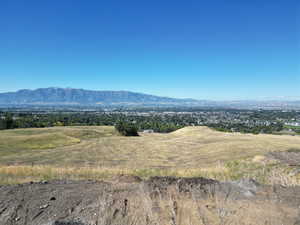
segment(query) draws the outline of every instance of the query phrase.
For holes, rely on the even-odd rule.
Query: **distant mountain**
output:
[[[251,100],[243,101],[213,101],[205,100],[183,99],[164,97],[126,91],[97,91],[80,89],[66,88],[54,88],[42,88],[34,90],[30,90],[26,89],[15,92],[0,93],[0,106],[40,106],[44,105],[55,106],[63,106],[67,105],[71,106],[170,106],[207,107],[251,109],[257,109],[261,108],[266,109],[300,109],[300,100],[279,100],[249,101]]]
[[[42,88],[34,90],[28,90],[26,89],[15,92],[0,93],[0,104],[3,105],[175,105],[200,104],[200,101],[195,100],[191,99],[178,99],[174,98],[162,97],[151,95],[126,91],[96,91],[80,89],[66,88]]]

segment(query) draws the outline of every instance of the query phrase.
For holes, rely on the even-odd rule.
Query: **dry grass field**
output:
[[[113,127],[56,127],[52,128],[32,129],[21,129],[2,131],[0,133],[0,164],[25,164],[29,165],[33,164],[44,165],[81,167],[86,166],[124,168],[132,169],[151,168],[195,168],[211,166],[226,161],[246,158],[272,151],[283,151],[300,148],[300,136],[276,135],[259,135],[217,132],[206,127],[187,127],[168,134],[142,134],[138,137],[125,137],[117,135]]]
[[[0,177],[1,183],[11,183],[24,182],[32,180],[57,178],[86,179],[99,179],[121,174],[130,174],[145,177],[161,175],[193,177],[194,176],[204,176],[222,180],[242,178],[244,175],[256,177],[265,183],[266,176],[270,177],[270,171],[282,174],[282,167],[279,171],[260,163],[249,163],[249,159],[251,160],[272,151],[286,151],[292,149],[300,149],[300,136],[276,135],[259,135],[235,133],[226,133],[215,131],[206,127],[187,127],[168,134],[153,133],[149,134],[142,134],[138,137],[124,137],[117,134],[113,127],[105,126],[91,127],[59,127],[35,129],[20,129],[0,131]],[[240,163],[241,159],[248,163]]]

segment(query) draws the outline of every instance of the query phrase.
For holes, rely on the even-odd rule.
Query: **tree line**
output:
[[[133,124],[140,131],[144,130],[151,129],[155,132],[168,133],[176,130],[181,128],[185,126],[185,124],[177,120],[172,120],[172,118],[152,117],[131,116],[127,116],[123,114],[108,114],[78,113],[66,113],[34,114],[26,113],[28,114],[21,113],[15,114],[9,113],[5,113],[0,116],[0,129],[29,128],[38,128],[58,126],[112,126],[116,125],[120,120],[127,124]]]
[[[44,113],[26,113],[20,112],[18,113],[0,112],[0,129],[27,128],[37,128],[59,126],[101,126],[105,125],[114,126],[120,121],[122,121],[128,125],[132,124],[139,131],[148,130],[152,130],[155,132],[166,133],[171,132],[186,126],[203,125],[213,128],[220,131],[229,132],[237,132],[258,134],[259,133],[267,133],[269,134],[281,131],[284,127],[282,122],[271,122],[267,125],[251,123],[248,124],[244,123],[238,123],[227,121],[220,121],[215,123],[207,122],[204,118],[196,116],[192,114],[181,114],[177,113],[171,114],[156,114],[145,116],[136,114],[116,113],[103,113],[105,112],[98,113],[92,112]],[[261,112],[251,115],[252,119],[251,121],[260,121],[262,117],[265,119],[265,115]],[[267,112],[266,114],[270,117],[275,113]],[[275,118],[279,118],[277,114]]]

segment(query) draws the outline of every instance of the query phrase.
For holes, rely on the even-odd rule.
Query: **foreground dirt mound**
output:
[[[179,192],[189,192],[194,189],[201,190],[205,192],[207,192],[210,187],[211,187],[218,183],[218,181],[210,179],[202,178],[203,177],[197,178],[186,178],[166,177],[151,177],[150,179],[145,182],[150,190],[153,192],[154,191],[158,191],[162,192],[167,191],[168,187],[173,186],[177,188]]]
[[[93,215],[97,210],[96,205],[98,197],[101,196],[101,192],[109,191],[109,186],[105,183],[82,181],[78,182],[74,181],[54,181],[49,183],[45,182],[19,185],[15,186],[4,186],[0,188],[0,224],[3,225],[22,224],[39,225],[50,224],[61,225],[65,223],[57,221],[68,219],[75,221],[79,218],[84,218],[88,221],[93,219]],[[75,222],[71,224],[81,224]]]
[[[194,224],[272,224],[299,225],[300,187],[262,186],[252,180],[245,180],[223,183],[211,179],[197,178],[153,177],[146,181],[134,180],[139,182],[128,183],[128,178],[124,181],[110,183],[89,181],[52,181],[0,187],[0,225],[102,225],[112,224],[119,225],[134,224],[138,225],[149,224],[174,224],[181,225],[189,223]]]

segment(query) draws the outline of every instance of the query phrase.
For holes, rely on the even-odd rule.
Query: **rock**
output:
[[[251,192],[256,192],[258,187],[261,185],[253,179],[242,179],[238,181],[233,181],[232,183],[237,185],[242,188],[246,190],[253,191]]]
[[[255,180],[251,179],[242,179],[242,180],[227,182],[220,183],[219,187],[218,188],[220,192],[224,194],[229,198],[233,199],[250,198],[255,196],[257,191],[260,186]]]
[[[49,204],[44,204],[46,205],[43,205],[38,208],[43,209],[44,209],[50,206]]]

